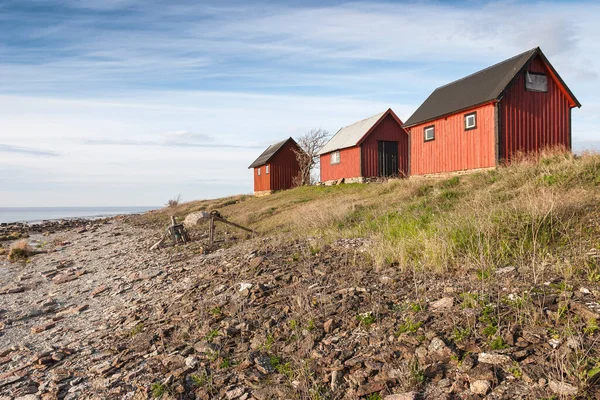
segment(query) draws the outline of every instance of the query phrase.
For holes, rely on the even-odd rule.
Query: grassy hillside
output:
[[[516,266],[530,269],[534,280],[539,281],[548,269],[555,269],[567,277],[577,274],[595,279],[600,278],[597,265],[589,262],[589,253],[600,246],[600,154],[577,156],[562,152],[546,152],[539,159],[525,158],[509,166],[490,171],[444,178],[415,178],[391,181],[381,184],[351,184],[329,187],[302,187],[265,197],[239,196],[208,201],[194,201],[146,215],[135,222],[163,227],[171,214],[181,217],[192,211],[217,209],[228,218],[270,236],[282,235],[287,238],[316,237],[326,243],[339,238],[366,238],[370,239],[369,254],[376,266],[394,265],[403,270],[425,270],[441,272],[469,269],[484,275],[494,268]]]
[[[153,227],[160,233],[173,213],[181,218],[191,211],[217,209],[229,219],[260,231],[262,235],[204,256],[200,251],[205,237],[198,236],[207,226],[198,226],[194,243],[162,251],[177,255],[185,267],[185,279],[198,279],[188,297],[168,302],[177,325],[173,348],[220,339],[217,348],[222,358],[204,358],[204,375],[221,384],[201,385],[202,398],[224,398],[225,382],[244,382],[253,366],[269,359],[272,369],[257,377],[255,398],[326,399],[387,399],[388,394],[413,392],[403,398],[520,398],[598,398],[600,379],[599,326],[600,312],[600,155],[594,153],[578,157],[562,152],[547,152],[536,159],[526,158],[497,170],[443,178],[414,178],[378,184],[354,184],[331,187],[304,187],[260,198],[245,196],[188,203],[133,218],[132,223]],[[148,333],[162,329],[163,313],[143,321]],[[242,340],[225,327],[248,325]],[[234,368],[222,368],[225,359],[240,363]],[[252,290],[241,290],[241,283],[252,284]],[[187,310],[196,310],[188,316],[179,316]]]

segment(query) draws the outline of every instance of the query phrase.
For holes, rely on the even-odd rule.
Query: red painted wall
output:
[[[542,59],[538,56],[531,63],[527,69],[531,72],[545,73],[548,77],[548,92],[534,92],[525,90],[525,72],[520,73],[511,84],[501,101],[500,108],[500,158],[509,160],[519,151],[525,152],[538,151],[547,146],[562,145],[570,149],[571,145],[570,120],[570,101],[559,85],[554,79]]]
[[[496,165],[495,124],[495,105],[491,103],[455,114],[409,128],[410,138],[410,175],[420,175],[492,167]],[[475,111],[477,112],[476,128],[471,130],[464,130],[464,115]],[[424,128],[431,125],[435,125],[435,140],[424,142]]]
[[[398,170],[401,175],[408,175],[408,136],[406,132],[392,115],[387,115],[384,120],[380,122],[367,138],[361,143],[362,176],[367,177],[371,177],[378,176],[378,141],[398,141]]]
[[[293,179],[298,175],[300,170],[294,150],[294,148],[298,148],[295,144],[290,141],[283,148],[279,150],[271,160],[271,169],[270,173],[271,177],[271,190],[281,190],[288,189],[293,187]]]
[[[270,174],[266,174],[266,165],[262,165],[262,166],[254,168],[254,191],[257,192],[262,191],[271,190]],[[262,173],[259,177],[258,173],[259,168]],[[271,164],[266,164],[269,165]]]
[[[358,146],[353,147],[340,150],[340,163],[331,165],[330,160],[331,152],[320,156],[320,180],[322,182],[344,178],[351,178],[360,177],[361,175],[360,167],[361,163],[360,159],[361,155],[360,147]]]

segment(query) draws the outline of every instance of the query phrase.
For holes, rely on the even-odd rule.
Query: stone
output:
[[[470,383],[470,391],[475,394],[482,395],[486,395],[490,389],[491,385],[489,381],[485,380],[476,380]]]
[[[491,364],[494,365],[498,365],[510,363],[512,361],[511,357],[510,357],[506,355],[490,353],[480,353],[478,356],[478,361],[481,363]]]
[[[52,280],[53,282],[57,284],[61,284],[69,282],[77,279],[77,275],[70,273],[66,273],[68,274],[63,274],[55,276]]]
[[[384,400],[416,400],[417,398],[417,392],[406,392],[404,393],[388,395],[384,397]]]
[[[343,371],[337,370],[333,370],[331,376],[331,381],[330,383],[331,391],[335,393],[340,387],[343,381]]]
[[[452,297],[445,297],[431,303],[429,307],[431,311],[435,311],[433,312],[447,310],[453,307],[454,303],[454,298]]]
[[[265,257],[259,256],[252,259],[249,264],[249,268],[252,269],[256,269],[257,267],[261,265],[264,260],[264,258]]]
[[[578,392],[578,388],[575,386],[565,382],[550,381],[548,385],[551,391],[555,393],[562,396],[575,396]]]
[[[104,285],[101,285],[95,289],[90,293],[90,297],[92,297],[92,298],[104,292],[109,289]]]
[[[451,349],[444,343],[444,341],[439,338],[435,337],[431,341],[428,347],[428,353],[431,358],[437,361],[448,361],[453,353]]]
[[[253,358],[256,367],[261,373],[265,374],[269,374],[274,372],[274,369],[269,356],[267,354],[261,353],[256,353]]]
[[[323,324],[323,328],[326,334],[327,333],[331,333],[333,329],[333,319],[329,319]]]
[[[225,397],[229,400],[239,399],[241,397],[245,394],[245,389],[242,387],[238,387],[228,391],[225,393]]]
[[[495,273],[499,275],[506,274],[515,271],[516,268],[513,266],[510,266],[501,268],[495,270]]]
[[[583,304],[575,302],[571,302],[570,305],[570,309],[575,313],[585,320],[588,321],[592,319],[595,319],[596,321],[600,320],[600,314],[597,313],[591,310]]]
[[[40,333],[53,328],[57,325],[56,324],[55,322],[50,322],[45,324],[34,326],[31,329],[32,334],[33,333]]]
[[[365,396],[366,396],[373,393],[382,391],[385,387],[385,382],[375,382],[359,387],[356,394],[360,397]]]

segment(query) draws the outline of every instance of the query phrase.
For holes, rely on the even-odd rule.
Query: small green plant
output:
[[[367,400],[381,400],[382,398],[380,394],[378,393],[371,393],[364,398]]]
[[[213,315],[215,317],[219,316],[222,312],[221,308],[220,306],[216,306],[209,311],[211,315]]]
[[[498,328],[497,325],[490,323],[488,323],[484,328],[482,332],[484,335],[489,337],[494,336],[497,332]]]
[[[288,363],[281,363],[276,367],[276,371],[285,376],[289,379],[291,380],[295,379],[296,375],[293,369],[292,368],[291,362],[286,362]]]
[[[271,334],[270,333],[267,337],[265,342],[263,346],[262,346],[265,351],[271,351],[272,348],[275,341],[274,336]]]
[[[396,336],[399,336],[400,334],[407,333],[414,333],[423,325],[423,321],[414,322],[410,317],[405,320],[405,323],[399,326],[397,331],[396,332]]]
[[[371,325],[376,322],[376,319],[372,312],[366,312],[364,313],[358,314],[356,318],[360,325],[361,325],[367,328]]]
[[[218,329],[213,329],[207,334],[205,338],[207,342],[212,343],[220,334]]]
[[[519,379],[521,378],[523,374],[521,369],[518,363],[517,362],[513,362],[513,364],[508,370],[515,378]]]
[[[559,305],[557,312],[557,321],[562,319],[565,318],[568,312],[568,306],[566,303],[564,304]]]
[[[477,271],[477,278],[482,281],[484,281],[490,278],[492,273],[491,269],[489,268],[483,268],[478,270]]]
[[[477,308],[479,305],[479,297],[476,293],[464,292],[466,293],[461,293],[460,296],[462,299],[461,307],[464,308]]]
[[[316,328],[315,321],[312,319],[310,319],[307,324],[306,328],[308,331],[312,331]]]
[[[210,383],[211,379],[206,373],[201,373],[203,374],[197,375],[195,374],[190,376],[190,378],[193,384],[198,387],[203,387],[208,384]]]
[[[292,256],[292,260],[295,262],[299,261],[300,257],[300,254],[298,253],[294,253]]]
[[[460,182],[460,178],[457,176],[455,176],[442,183],[441,186],[443,188],[449,188],[456,187]]]
[[[310,248],[310,252],[313,257],[321,252],[321,248],[319,246],[315,246],[311,245]]]
[[[426,304],[422,304],[421,302],[411,302],[409,305],[409,310],[411,310],[413,312],[425,311],[427,307]]]
[[[584,333],[588,335],[592,335],[596,333],[599,329],[598,323],[596,319],[597,318],[590,318],[587,323],[586,327],[584,329]]]
[[[453,337],[455,342],[461,342],[466,339],[468,339],[471,335],[471,331],[470,327],[455,327],[453,331]]]
[[[296,330],[298,328],[298,324],[297,320],[293,319],[289,321],[289,326],[291,330]]]
[[[425,382],[425,376],[424,372],[420,367],[419,363],[417,359],[415,359],[410,365],[410,370],[412,378],[415,384],[419,385]]]
[[[143,323],[137,323],[134,328],[133,327],[129,333],[129,336],[134,336],[142,332],[144,325]]]
[[[167,390],[167,388],[164,384],[157,382],[151,385],[151,394],[153,398],[159,398],[163,396]]]
[[[501,336],[497,336],[489,341],[488,344],[491,350],[498,350],[507,348],[510,347],[506,344]]]
[[[234,362],[227,357],[223,357],[223,359],[219,366],[220,369],[226,369],[234,365]]]

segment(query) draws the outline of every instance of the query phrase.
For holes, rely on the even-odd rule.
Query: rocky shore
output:
[[[221,249],[205,255],[202,234],[190,244],[153,251],[147,250],[163,233],[134,226],[119,218],[100,221],[68,221],[69,226],[49,224],[34,231],[45,234],[35,238],[32,227],[2,226],[0,236],[16,232],[30,236],[46,251],[21,264],[0,260],[0,400],[9,399],[333,399],[428,399],[599,398],[599,331],[600,295],[598,282],[566,282],[558,277],[535,284],[515,266],[497,270],[489,276],[450,272],[444,277],[421,271],[401,273],[393,265],[376,270],[362,252],[369,240],[345,239],[327,245],[315,238],[292,243],[263,237],[229,243]]]
[[[86,229],[95,225],[106,222],[111,219],[106,218],[95,220],[82,219],[78,218],[72,219],[46,220],[35,223],[16,222],[10,223],[0,223],[0,242],[5,241],[5,242],[29,237],[30,234],[50,234],[65,230],[80,229]]]

